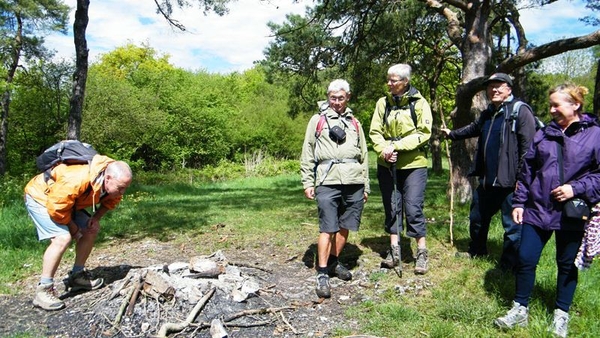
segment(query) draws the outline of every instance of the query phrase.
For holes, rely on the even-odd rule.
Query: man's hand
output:
[[[307,198],[313,200],[315,197],[315,191],[314,187],[309,187],[304,190],[304,193]]]
[[[444,137],[448,137],[451,131],[450,129],[444,128],[440,128],[440,130],[442,134]]]
[[[85,233],[92,234],[96,234],[99,232],[100,228],[100,220],[93,216],[88,220],[87,228],[85,229]]]
[[[524,208],[520,207],[518,207],[513,209],[512,214],[513,222],[517,224],[522,224],[523,220],[523,216]]]

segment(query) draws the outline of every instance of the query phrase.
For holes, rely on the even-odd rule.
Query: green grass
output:
[[[341,260],[361,260],[361,267],[373,270],[368,280],[379,288],[364,288],[366,301],[347,310],[348,319],[360,323],[361,332],[350,332],[342,326],[334,333],[339,336],[361,333],[389,337],[550,337],[547,332],[555,291],[554,242],[550,241],[542,256],[532,299],[530,324],[528,328],[505,332],[495,329],[491,321],[506,311],[514,294],[514,277],[499,274],[495,267],[502,245],[502,228],[497,217],[491,227],[489,245],[491,257],[480,260],[458,260],[453,257],[456,250],[465,250],[468,244],[468,205],[455,205],[453,231],[454,245],[450,245],[449,216],[449,200],[446,195],[448,175],[430,175],[427,188],[425,213],[428,220],[428,244],[430,251],[431,270],[426,276],[417,277],[407,270],[401,280],[395,274],[378,272],[379,254],[387,248],[388,238],[383,232],[383,211],[373,163],[371,173],[372,193],[364,211],[360,232],[351,234]],[[117,211],[106,215],[98,246],[108,246],[116,240],[136,243],[149,238],[171,243],[193,245],[198,252],[209,253],[219,249],[227,250],[259,248],[310,259],[318,231],[316,204],[304,198],[298,174],[282,174],[274,177],[258,178],[254,177],[207,183],[197,179],[174,179],[168,175],[157,178],[138,175]],[[42,253],[47,244],[37,242],[33,225],[27,215],[20,196],[24,182],[14,182],[2,186],[9,196],[0,197],[0,293],[13,293],[18,280],[39,273]],[[594,337],[600,334],[600,301],[600,268],[596,262],[590,270],[580,273],[580,280],[571,313],[570,337]],[[403,293],[397,291],[399,286],[408,286],[416,286]],[[410,242],[403,237],[403,248],[406,253]],[[414,253],[415,245],[411,240],[410,245]]]

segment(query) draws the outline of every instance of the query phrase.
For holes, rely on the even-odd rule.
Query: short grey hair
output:
[[[331,82],[328,87],[327,91],[328,95],[329,93],[342,90],[346,92],[347,94],[350,93],[350,87],[349,83],[345,80],[341,79],[336,79]]]
[[[387,75],[395,75],[399,77],[401,79],[405,79],[409,81],[410,81],[411,74],[412,70],[411,66],[407,64],[398,64],[391,66],[388,70]]]

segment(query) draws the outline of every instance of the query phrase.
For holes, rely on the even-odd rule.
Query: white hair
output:
[[[130,167],[126,162],[122,161],[117,161],[109,163],[106,169],[106,174],[119,181],[123,180],[126,181],[130,181],[132,178],[132,171]]]
[[[328,87],[327,92],[328,94],[335,91],[340,91],[342,90],[346,92],[346,93],[350,93],[350,87],[349,83],[345,80],[341,79],[336,79],[331,82]]]
[[[388,75],[395,75],[399,77],[401,79],[405,79],[409,81],[410,81],[411,74],[412,70],[411,66],[407,64],[398,64],[391,66],[388,70]]]

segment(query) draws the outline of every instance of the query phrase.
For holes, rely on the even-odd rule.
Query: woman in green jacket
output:
[[[406,235],[416,239],[417,251],[414,273],[425,274],[428,270],[428,253],[426,245],[426,221],[423,213],[424,195],[427,179],[427,170],[428,162],[424,148],[430,139],[432,126],[432,115],[430,106],[417,89],[410,84],[411,68],[408,64],[398,64],[388,68],[387,83],[390,93],[377,101],[370,128],[370,137],[374,145],[374,149],[378,156],[377,174],[385,213],[385,230],[390,236],[390,248],[386,257],[381,266],[385,268],[401,267],[399,239],[402,230],[403,212],[406,217]]]

